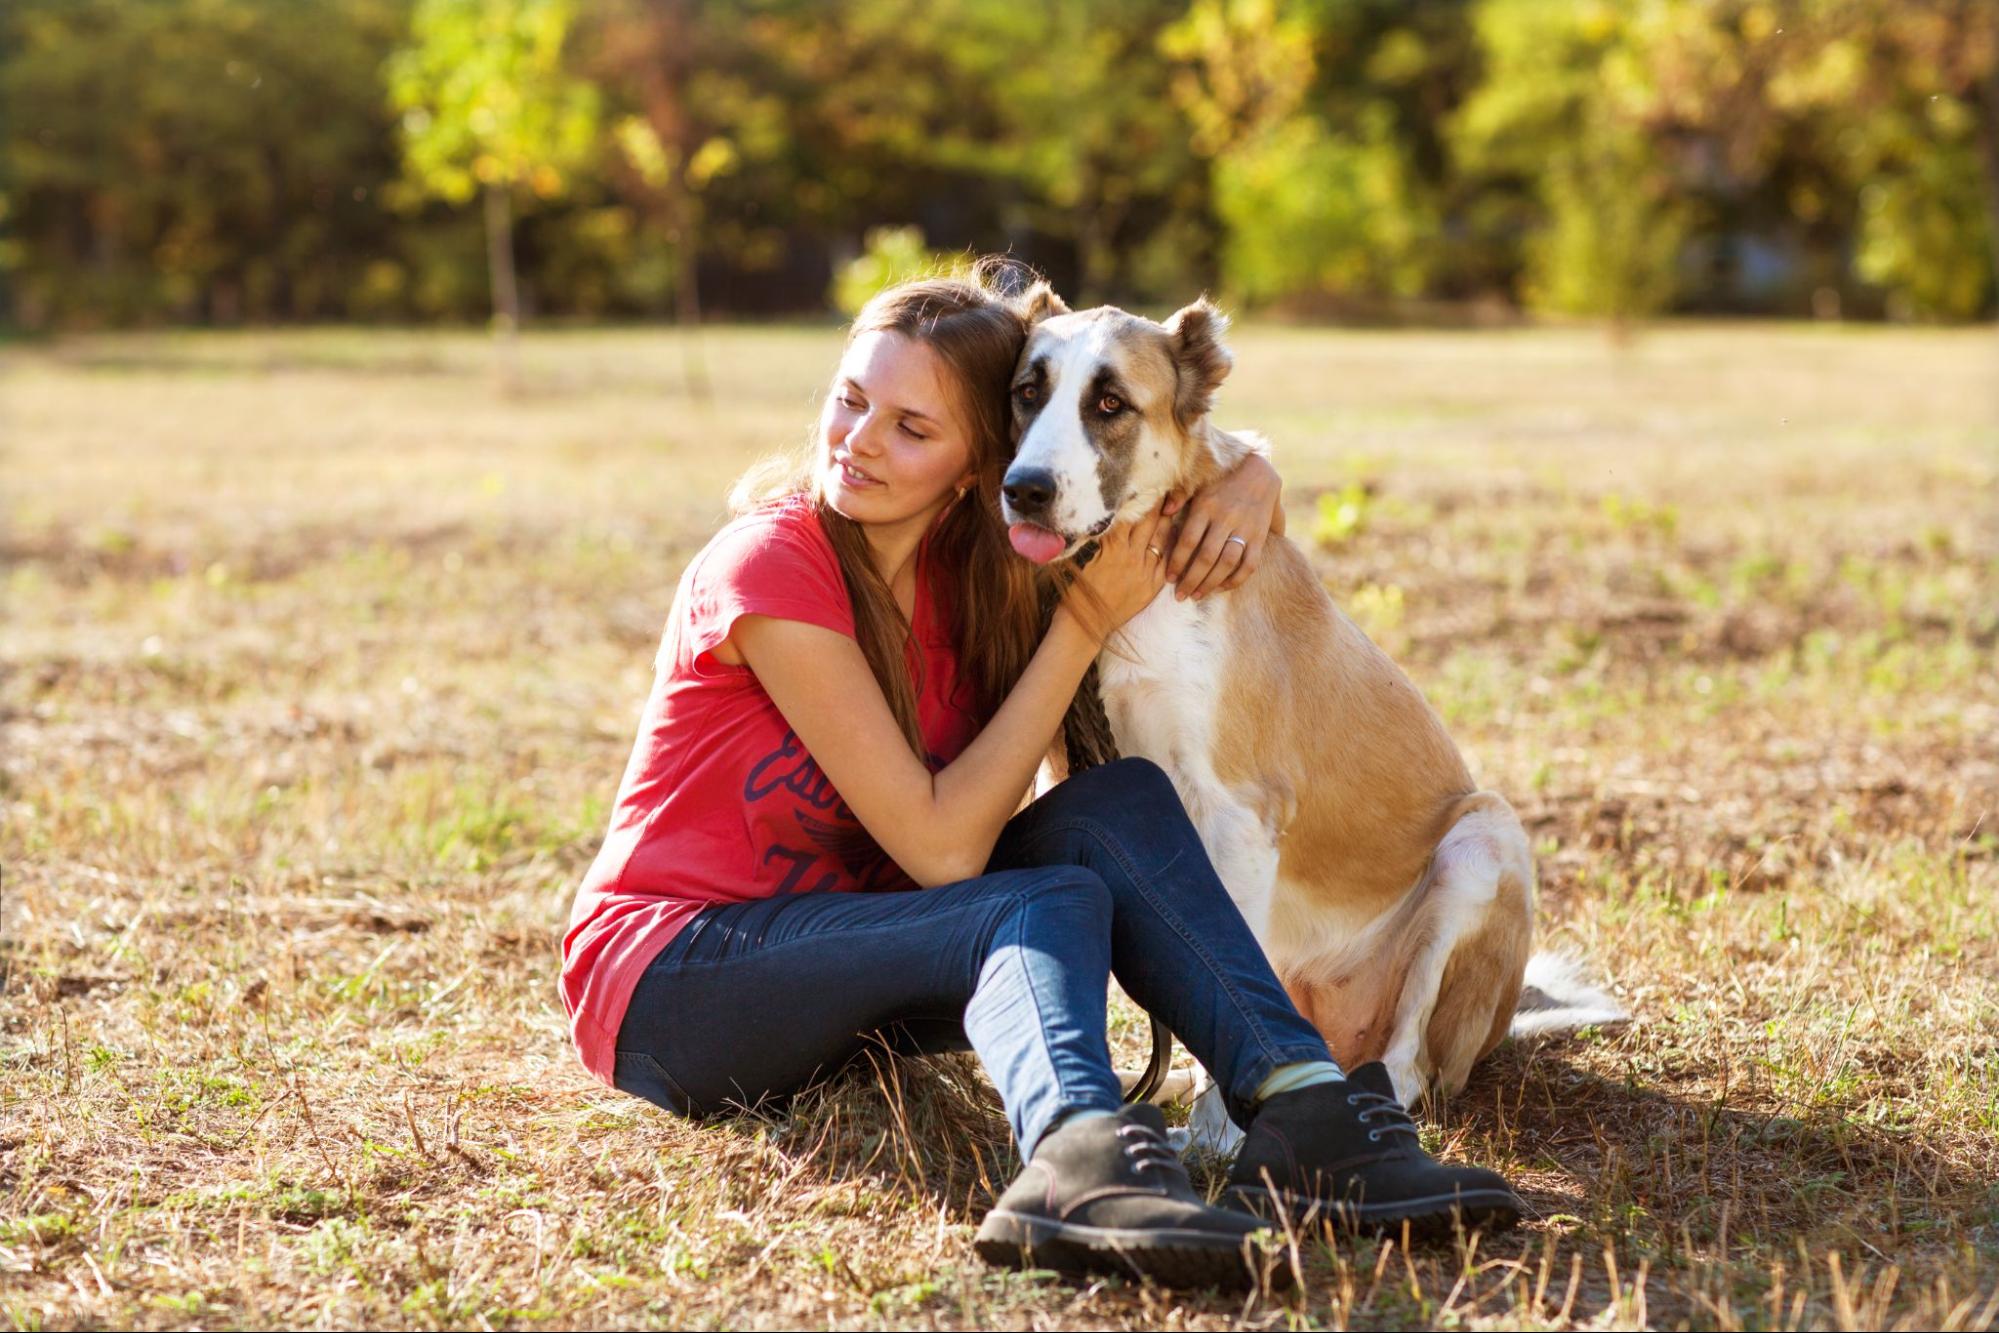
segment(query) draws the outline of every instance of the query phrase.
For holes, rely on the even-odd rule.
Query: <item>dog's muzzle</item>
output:
[[[1052,508],[1058,494],[1056,478],[1049,469],[1017,466],[1006,472],[1001,489],[1007,502],[1009,515],[1022,521],[1032,522],[1045,517]]]

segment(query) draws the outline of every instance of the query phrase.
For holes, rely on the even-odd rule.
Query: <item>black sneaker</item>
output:
[[[1232,1170],[1226,1199],[1263,1216],[1282,1211],[1299,1222],[1328,1221],[1351,1231],[1396,1232],[1406,1223],[1415,1238],[1447,1236],[1455,1227],[1504,1229],[1518,1220],[1525,1207],[1500,1175],[1480,1167],[1441,1165],[1421,1149],[1417,1128],[1396,1097],[1385,1066],[1375,1061],[1347,1072],[1347,1079],[1276,1094],[1260,1105]]]
[[[1240,1212],[1208,1206],[1193,1188],[1184,1165],[1166,1140],[1164,1117],[1155,1105],[1130,1105],[1111,1116],[1072,1121],[1044,1136],[1031,1160],[985,1218],[974,1245],[982,1260],[1001,1267],[1046,1267],[1066,1272],[1095,1271],[1139,1275],[1176,1287],[1246,1286],[1264,1269],[1256,1236],[1267,1231],[1265,1224]],[[1274,1264],[1270,1275],[1281,1282],[1289,1265]]]

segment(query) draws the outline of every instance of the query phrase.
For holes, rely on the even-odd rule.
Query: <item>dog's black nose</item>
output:
[[[1052,473],[1045,469],[1016,467],[1005,474],[1002,489],[1010,507],[1015,513],[1023,516],[1036,514],[1046,510],[1054,501],[1057,491],[1055,479]]]

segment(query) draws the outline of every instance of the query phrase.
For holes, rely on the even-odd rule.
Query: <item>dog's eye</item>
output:
[[[1107,417],[1122,411],[1125,405],[1122,399],[1113,394],[1105,394],[1100,399],[1097,406],[1099,412]]]
[[[1019,386],[1016,392],[1019,399],[1024,403],[1033,403],[1038,401],[1040,391],[1036,385],[1030,383]]]

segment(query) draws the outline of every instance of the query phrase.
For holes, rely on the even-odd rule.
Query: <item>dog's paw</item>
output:
[[[1219,1085],[1210,1084],[1196,1099],[1187,1126],[1188,1140],[1182,1151],[1184,1156],[1195,1160],[1206,1159],[1225,1161],[1233,1158],[1243,1141],[1244,1134],[1228,1116]]]

